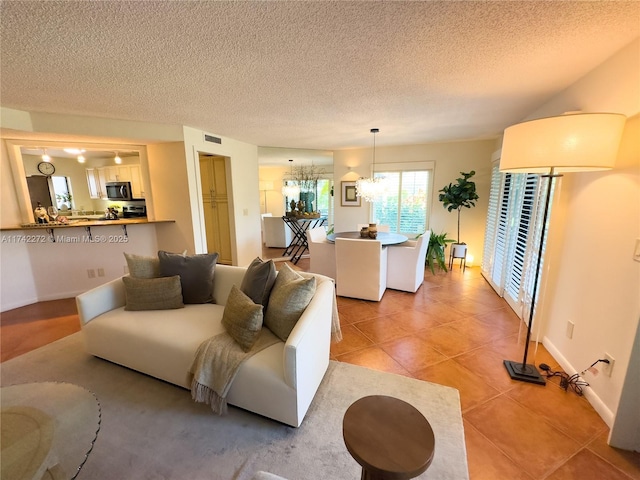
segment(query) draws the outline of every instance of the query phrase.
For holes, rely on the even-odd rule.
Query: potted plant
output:
[[[73,208],[72,207],[72,195],[69,193],[65,193],[61,194],[56,194],[56,199],[61,202],[60,207],[60,208],[64,210]]]
[[[460,172],[462,176],[456,180],[455,184],[451,183],[440,190],[439,200],[449,212],[456,210],[458,215],[457,222],[457,240],[452,246],[452,256],[455,258],[465,258],[467,248],[466,243],[460,241],[460,215],[462,208],[468,208],[475,207],[475,203],[478,198],[475,182],[468,180],[475,175],[475,170],[468,173]]]
[[[446,238],[447,237],[447,233],[436,234],[431,231],[426,254],[426,264],[435,276],[435,267],[436,265],[447,272],[447,268],[445,258],[445,252],[446,244],[454,242],[454,240]]]

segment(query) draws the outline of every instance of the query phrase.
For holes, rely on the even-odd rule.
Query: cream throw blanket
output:
[[[256,342],[248,352],[244,352],[235,340],[226,332],[214,336],[205,341],[199,346],[190,370],[192,375],[191,392],[193,400],[197,402],[209,404],[215,413],[222,415],[227,412],[226,398],[232,383],[242,363],[253,355],[270,346],[280,341],[269,329],[263,327]]]

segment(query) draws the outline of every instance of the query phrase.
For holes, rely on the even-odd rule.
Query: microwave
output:
[[[107,197],[110,200],[116,200],[123,201],[132,200],[132,191],[130,182],[109,182],[105,184]]]

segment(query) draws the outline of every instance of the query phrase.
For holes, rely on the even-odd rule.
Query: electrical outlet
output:
[[[104,268],[99,268],[98,267],[97,272],[98,277],[104,277],[105,275]]]
[[[608,365],[607,363],[602,363],[603,367],[602,368],[603,374],[608,375],[606,376],[611,376],[613,368],[615,363],[615,359],[610,355],[607,353],[604,354],[604,359],[605,359],[609,361]]]
[[[575,324],[571,321],[567,321],[566,330],[566,337],[572,340],[574,328]]]
[[[88,269],[87,272],[88,278],[95,278],[95,270],[93,269]]]

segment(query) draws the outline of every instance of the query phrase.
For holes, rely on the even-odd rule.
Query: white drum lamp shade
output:
[[[623,114],[601,113],[577,113],[545,118],[524,122],[505,129],[499,171],[517,173],[549,173],[552,169],[555,173],[604,170],[613,168],[617,154],[626,118]]]

